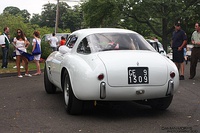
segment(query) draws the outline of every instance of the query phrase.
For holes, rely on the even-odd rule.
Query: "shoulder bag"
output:
[[[35,49],[33,50],[32,55],[37,55],[41,54],[41,50],[39,45],[37,41],[37,38],[36,40]]]

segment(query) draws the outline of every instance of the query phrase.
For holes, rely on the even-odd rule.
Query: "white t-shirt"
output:
[[[41,49],[41,39],[37,39],[37,41]],[[36,39],[34,38],[32,42],[32,47],[34,44],[35,42],[36,44]]]
[[[27,52],[26,48],[25,47],[26,45],[24,40],[17,40],[16,36],[13,40],[14,44],[15,42],[15,47],[25,52]],[[16,55],[21,55],[19,51],[17,49],[16,51]],[[24,39],[27,40],[27,38]]]
[[[58,40],[57,37],[53,36],[52,37],[51,36],[49,40],[50,42],[50,46],[53,47],[57,47]]]

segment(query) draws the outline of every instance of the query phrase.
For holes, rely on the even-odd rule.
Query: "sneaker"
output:
[[[25,68],[22,66],[20,66],[20,68]]]
[[[17,68],[17,66],[12,67],[15,68]]]
[[[20,75],[17,77],[21,78],[24,76]]]
[[[181,74],[179,79],[181,80],[184,80],[184,76],[182,75]]]
[[[31,74],[26,74],[25,72],[25,76],[29,77],[33,77],[32,76]]]

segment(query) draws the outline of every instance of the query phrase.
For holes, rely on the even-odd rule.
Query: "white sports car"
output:
[[[46,93],[55,93],[57,88],[63,92],[66,109],[69,114],[80,114],[83,110],[84,101],[93,101],[98,104],[99,101],[136,101],[150,105],[154,109],[164,110],[168,108],[172,101],[174,92],[176,91],[179,85],[179,74],[177,68],[173,62],[166,57],[161,55],[152,48],[148,43],[141,35],[133,31],[123,29],[107,28],[95,28],[91,29],[84,29],[73,32],[68,38],[65,46],[61,46],[58,51],[51,53],[47,59],[45,64],[44,77],[44,82]]]

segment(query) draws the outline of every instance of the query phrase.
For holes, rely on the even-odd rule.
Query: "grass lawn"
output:
[[[13,73],[17,72],[17,69],[16,68],[12,68],[16,65],[16,62],[14,61],[10,61],[8,64],[8,68],[7,69],[3,69],[0,67],[0,74],[5,73]],[[31,61],[31,63],[30,61],[28,65],[29,71],[36,70],[36,65],[34,61]],[[43,62],[41,63],[40,64],[41,69],[45,68],[44,67],[44,63]],[[21,72],[24,72],[26,70],[23,68],[22,67]],[[2,65],[2,61],[0,59],[0,66]],[[21,64],[22,66],[22,63]]]

